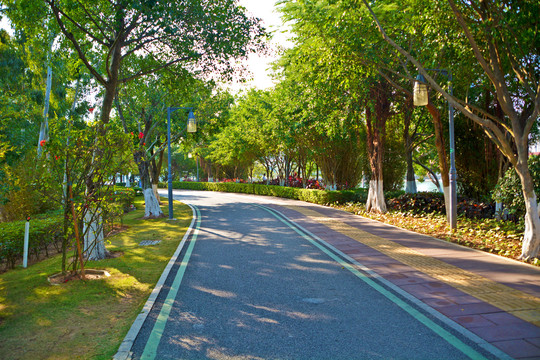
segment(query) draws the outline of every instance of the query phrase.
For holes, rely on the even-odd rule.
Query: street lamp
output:
[[[450,166],[449,175],[450,187],[449,220],[451,230],[455,230],[457,227],[457,201],[456,180],[455,155],[454,126],[454,110],[452,104],[448,100],[449,118],[449,137],[450,159]],[[420,73],[416,79],[413,92],[413,102],[415,106],[424,106],[429,103],[426,79]],[[452,78],[452,74],[449,70],[435,69],[425,69],[428,71],[436,71],[448,77],[449,91],[450,96],[453,96]]]
[[[167,129],[168,151],[168,192],[169,214],[169,220],[174,220],[173,213],[173,206],[172,185],[172,181],[171,164],[172,160],[171,155],[171,147],[170,143],[171,139],[171,113],[177,110],[182,109],[189,110],[187,126],[187,132],[196,132],[196,122],[195,117],[193,113],[193,108],[187,107],[167,107]]]

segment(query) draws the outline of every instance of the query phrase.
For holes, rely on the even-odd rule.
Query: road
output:
[[[459,359],[496,357],[453,328],[366,273],[348,262],[326,245],[323,238],[314,237],[280,214],[278,205],[271,205],[271,198],[209,192],[177,191],[174,198],[191,205],[199,215],[192,235],[185,244],[131,349],[133,359],[410,359]]]

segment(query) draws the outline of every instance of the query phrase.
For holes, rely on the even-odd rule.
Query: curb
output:
[[[175,252],[169,261],[167,265],[153,290],[143,308],[135,320],[116,353],[113,358],[115,360],[126,360],[130,359],[132,346],[139,333],[159,294],[171,270],[182,250],[188,238],[193,230],[193,227],[197,217],[195,210],[190,204],[186,204],[192,209],[193,216],[190,224]]]

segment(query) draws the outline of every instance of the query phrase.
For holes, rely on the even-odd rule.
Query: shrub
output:
[[[389,198],[387,201],[389,209],[404,212],[408,212],[413,214],[430,213],[438,213],[442,214],[446,211],[445,207],[444,196],[442,193],[434,192],[420,192],[415,194],[403,194],[395,198],[391,198],[389,193]],[[492,218],[494,214],[494,205],[490,203],[477,202],[471,199],[460,199],[457,205],[457,212],[459,216],[472,219],[473,218],[481,219]]]
[[[29,242],[29,255],[38,256],[42,250],[47,251],[48,246],[52,244],[56,246],[61,243],[63,234],[63,216],[57,216],[40,219],[33,219],[30,221]],[[15,222],[0,223],[0,263],[7,267],[13,268],[18,260],[23,257],[25,226],[26,221],[13,221]]]
[[[427,213],[443,213],[445,210],[444,197],[442,193],[432,192],[421,192],[414,194],[405,193],[395,198],[389,198],[387,201],[389,209],[404,212],[410,212],[414,214]]]
[[[498,182],[493,193],[493,199],[504,204],[509,214],[518,219],[524,216],[526,211],[524,201],[520,180],[514,168],[510,168]],[[535,194],[540,194],[540,156],[537,155],[529,156],[528,165],[533,181]]]
[[[234,183],[213,183],[191,182],[183,182],[175,181],[173,184],[173,189],[201,190],[242,193],[271,196],[300,200],[323,205],[336,203],[357,202],[365,202],[367,199],[367,193],[365,189],[334,191],[330,191],[277,186],[275,185],[250,184]],[[167,186],[163,182],[162,186]]]

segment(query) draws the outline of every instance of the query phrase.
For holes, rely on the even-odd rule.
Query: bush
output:
[[[52,243],[56,246],[61,243],[63,235],[63,216],[57,216],[41,219],[33,219],[30,221],[29,244],[29,254],[38,257],[41,251],[46,250]],[[13,268],[18,260],[23,259],[25,226],[26,221],[14,221],[16,222],[0,223],[0,263],[7,267]]]
[[[367,199],[367,191],[364,189],[336,191],[331,191],[312,189],[308,189],[257,184],[227,183],[182,182],[173,181],[173,189],[201,190],[242,193],[271,196],[300,200],[323,205],[336,203],[359,202],[365,202]],[[167,186],[163,182],[160,186]]]
[[[115,187],[107,187],[103,189],[102,195],[104,200],[101,204],[102,214],[104,222],[110,224],[111,228],[115,221],[121,221],[123,214],[129,211],[135,197],[135,190],[130,188],[126,188],[114,186]]]
[[[498,182],[493,193],[493,199],[504,204],[509,214],[513,215],[517,219],[521,218],[526,214],[525,205],[521,186],[521,182],[514,168],[510,168]],[[540,156],[534,155],[529,157],[528,161],[528,165],[533,181],[535,194],[540,194]]]
[[[402,212],[408,212],[412,214],[435,213],[444,214],[445,210],[444,194],[436,192],[420,192],[415,194],[403,194],[395,198],[391,198],[391,193],[387,201],[389,210],[394,210]],[[457,205],[457,212],[459,216],[472,219],[472,218],[481,219],[492,218],[494,214],[494,205],[490,203],[477,202],[471,199],[460,199]]]
[[[0,206],[0,221],[11,221],[22,220],[29,216],[57,209],[61,207],[62,187],[58,186],[59,180],[52,171],[44,171],[45,164],[43,156],[41,161],[36,161],[34,149],[26,156],[13,168],[5,167],[5,178],[2,179],[1,193],[2,206]]]
[[[134,189],[122,187],[115,186],[113,187],[108,187],[105,193],[105,198],[106,202],[111,203],[117,204],[122,208],[124,212],[128,212],[130,208],[131,204],[133,204],[136,194],[136,190]]]
[[[411,212],[412,214],[429,213],[445,213],[445,208],[444,197],[442,193],[432,192],[418,192],[420,193],[412,194],[406,193],[394,198],[389,198],[387,201],[389,209],[404,212]]]
[[[51,244],[56,246],[56,250],[60,251],[60,246],[64,235],[63,228],[64,222],[63,214],[57,213],[52,213],[37,215],[31,219],[30,225],[29,242],[29,254],[37,258],[43,250],[48,257],[48,248]],[[5,268],[13,268],[23,255],[25,225],[26,221],[16,221],[10,222],[0,223],[0,263]],[[129,188],[115,187],[103,187],[101,194],[103,201],[101,204],[103,220],[106,223],[112,223],[128,211],[135,198],[135,191]]]

